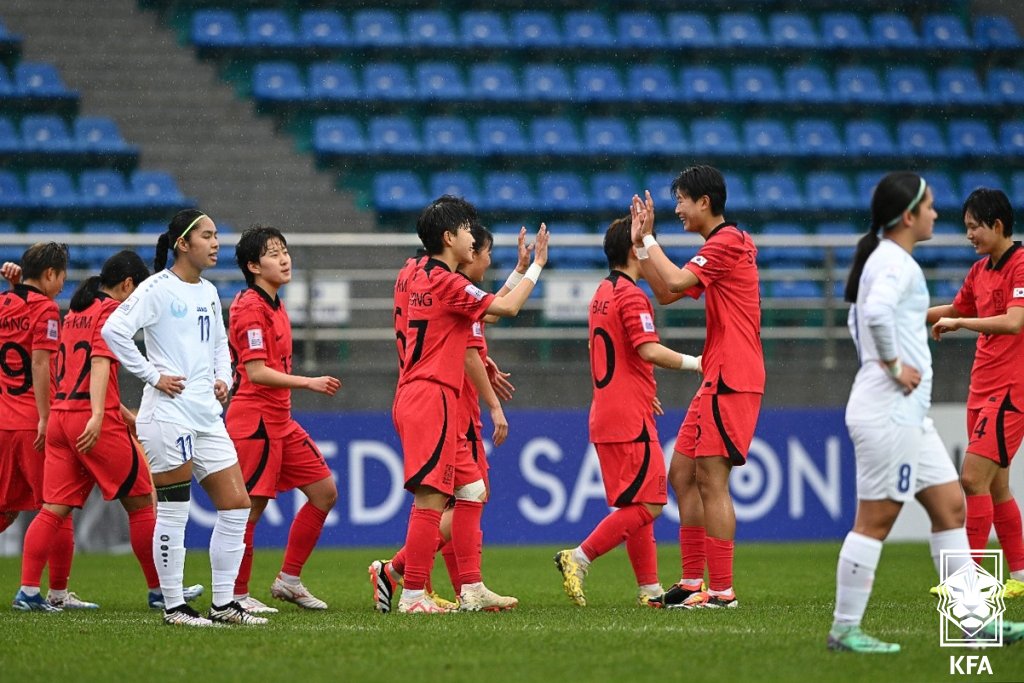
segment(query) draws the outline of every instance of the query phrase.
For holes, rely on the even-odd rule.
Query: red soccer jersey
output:
[[[990,258],[979,259],[970,269],[961,288],[954,299],[953,305],[963,316],[983,318],[1005,314],[1010,307],[1024,306],[1024,250],[1019,242],[1015,242],[995,265]],[[976,344],[976,352],[971,374],[968,408],[983,408],[988,397],[1009,387],[1024,388],[1024,334],[979,334]]]
[[[618,443],[640,441],[658,441],[653,412],[653,402],[656,392],[653,365],[639,357],[638,348],[644,343],[660,341],[655,329],[652,306],[649,299],[630,277],[619,271],[613,271],[600,284],[591,301],[589,313],[589,338],[591,371],[594,390],[589,419],[590,440],[594,443]]]
[[[481,440],[482,424],[478,389],[467,374],[464,379],[462,391],[459,398],[458,413],[458,430],[459,438],[477,441]],[[467,349],[476,349],[482,361],[486,361],[487,353],[487,344],[484,335],[485,324],[481,321],[475,321],[472,326],[466,346]]]
[[[478,288],[459,273],[454,273],[441,261],[429,258],[416,273],[408,289],[408,315],[406,333],[406,349],[404,367],[399,381],[399,385],[418,380],[428,380],[448,386],[458,395],[461,391],[464,378],[464,357],[467,341],[473,322],[482,317],[495,296]]]
[[[685,267],[697,276],[700,283],[685,293],[697,299],[703,292],[706,302],[706,337],[702,361],[704,377],[703,391],[714,393],[733,391],[764,394],[765,372],[760,332],[761,315],[758,271],[756,263],[757,250],[749,234],[740,230],[733,224],[723,223],[710,233],[705,243]]]
[[[425,256],[409,258],[399,273],[394,288],[394,325],[398,358],[399,382],[401,377],[406,346],[406,334],[409,291],[409,287],[415,274],[422,266],[426,260]]]
[[[248,361],[263,360],[266,367],[290,375],[292,368],[292,334],[290,320],[280,296],[272,298],[256,285],[237,294],[230,307],[228,339],[235,375],[231,411],[246,410],[261,415],[268,430],[291,426],[291,389],[256,384],[249,378],[245,365]]]
[[[56,394],[52,410],[79,411],[91,411],[90,398],[91,362],[93,357],[103,357],[111,360],[104,406],[105,411],[119,411],[120,401],[118,378],[118,363],[115,354],[110,350],[102,336],[101,331],[106,320],[119,305],[118,301],[100,292],[97,297],[85,310],[78,312],[69,312],[64,319],[56,361]]]
[[[0,294],[0,410],[4,414],[3,428],[13,430],[36,430],[39,421],[32,381],[31,366],[32,352],[36,350],[58,351],[60,337],[59,309],[56,303],[34,287],[18,284],[14,289]],[[52,401],[55,390],[51,375],[50,392]]]

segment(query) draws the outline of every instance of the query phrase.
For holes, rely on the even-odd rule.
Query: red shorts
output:
[[[0,430],[0,512],[39,510],[42,505],[44,454],[34,449],[33,445],[36,435],[36,430]]]
[[[690,458],[712,456],[727,457],[734,467],[745,464],[747,454],[754,435],[762,399],[762,394],[745,392],[741,393],[709,394],[699,392],[692,400],[678,434],[675,446],[676,451]]]
[[[421,486],[427,486],[450,496],[454,491],[457,442],[457,397],[450,387],[430,381],[420,380],[399,386],[393,409],[393,418],[403,449],[405,488],[412,492]]]
[[[270,435],[261,416],[255,413],[230,413],[225,426],[235,447],[246,488],[250,495],[274,499],[277,493],[302,487],[333,476],[316,444],[304,429],[294,420],[285,428],[282,436]],[[283,433],[275,429],[275,434]]]
[[[118,412],[108,411],[105,416],[98,441],[88,453],[81,453],[75,446],[90,417],[90,413],[85,411],[53,411],[47,427],[43,484],[43,499],[46,503],[82,507],[94,486],[98,486],[104,499],[108,501],[125,497],[148,496],[154,489],[143,449],[131,436],[127,425]]]
[[[660,444],[655,441],[644,442],[602,443],[595,444],[606,494],[606,500],[609,506],[622,507],[637,503],[663,505],[667,503],[666,472],[663,452]]]
[[[1004,468],[1008,467],[1024,438],[1024,414],[1011,403],[1009,392],[986,403],[985,407],[978,409],[967,409],[967,427],[969,438],[967,452],[992,460]]]
[[[489,467],[483,442],[475,440],[460,439],[458,441],[456,459],[455,488],[468,484],[482,479],[489,490],[489,480],[488,473]]]

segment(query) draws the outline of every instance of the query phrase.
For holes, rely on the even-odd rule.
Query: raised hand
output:
[[[546,224],[542,223],[538,231],[533,245],[534,255],[534,263],[540,266],[546,265],[548,258],[548,253],[549,233]]]

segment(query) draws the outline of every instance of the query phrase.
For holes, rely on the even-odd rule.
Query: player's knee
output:
[[[652,517],[656,519],[660,516],[664,506],[663,505],[647,504],[645,502],[644,506]]]
[[[966,495],[982,495],[989,492],[983,482],[984,478],[980,476],[976,473],[965,468],[961,475],[960,479],[961,485]]]
[[[483,480],[481,479],[456,489],[454,493],[456,499],[484,503],[487,499],[487,488]]]

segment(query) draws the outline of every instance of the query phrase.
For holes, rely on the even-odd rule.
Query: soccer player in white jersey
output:
[[[864,653],[899,653],[900,645],[881,641],[863,632],[860,626],[869,598],[883,543],[904,504],[915,497],[925,508],[931,521],[930,549],[938,571],[942,550],[971,552],[964,524],[964,501],[956,470],[928,415],[933,376],[926,324],[929,296],[924,275],[911,253],[917,243],[931,238],[936,215],[932,194],[924,179],[912,172],[886,174],[872,193],[870,229],[860,240],[845,290],[845,299],[852,304],[847,322],[861,361],[847,404],[845,420],[855,449],[858,507],[853,529],[848,534],[839,553],[834,621],[826,641],[830,650]],[[1024,638],[1024,625],[1005,622],[1004,643]]]
[[[235,450],[221,417],[232,381],[229,351],[219,295],[214,285],[201,277],[202,271],[216,265],[219,246],[215,222],[197,209],[178,211],[158,240],[154,265],[155,275],[147,279],[110,317],[102,329],[103,337],[124,367],[146,383],[136,424],[138,436],[147,453],[157,496],[157,518],[154,533],[154,554],[165,604],[164,623],[192,626],[212,626],[215,622],[252,625],[267,623],[267,619],[250,614],[233,599],[234,583],[244,551],[244,533],[250,505]],[[204,618],[186,604],[182,592],[185,552],[184,542],[193,473],[208,494],[218,512],[210,543],[213,594],[209,618]],[[143,330],[147,356],[142,355],[132,339],[138,330]],[[171,267],[165,268],[170,250],[175,255]]]

